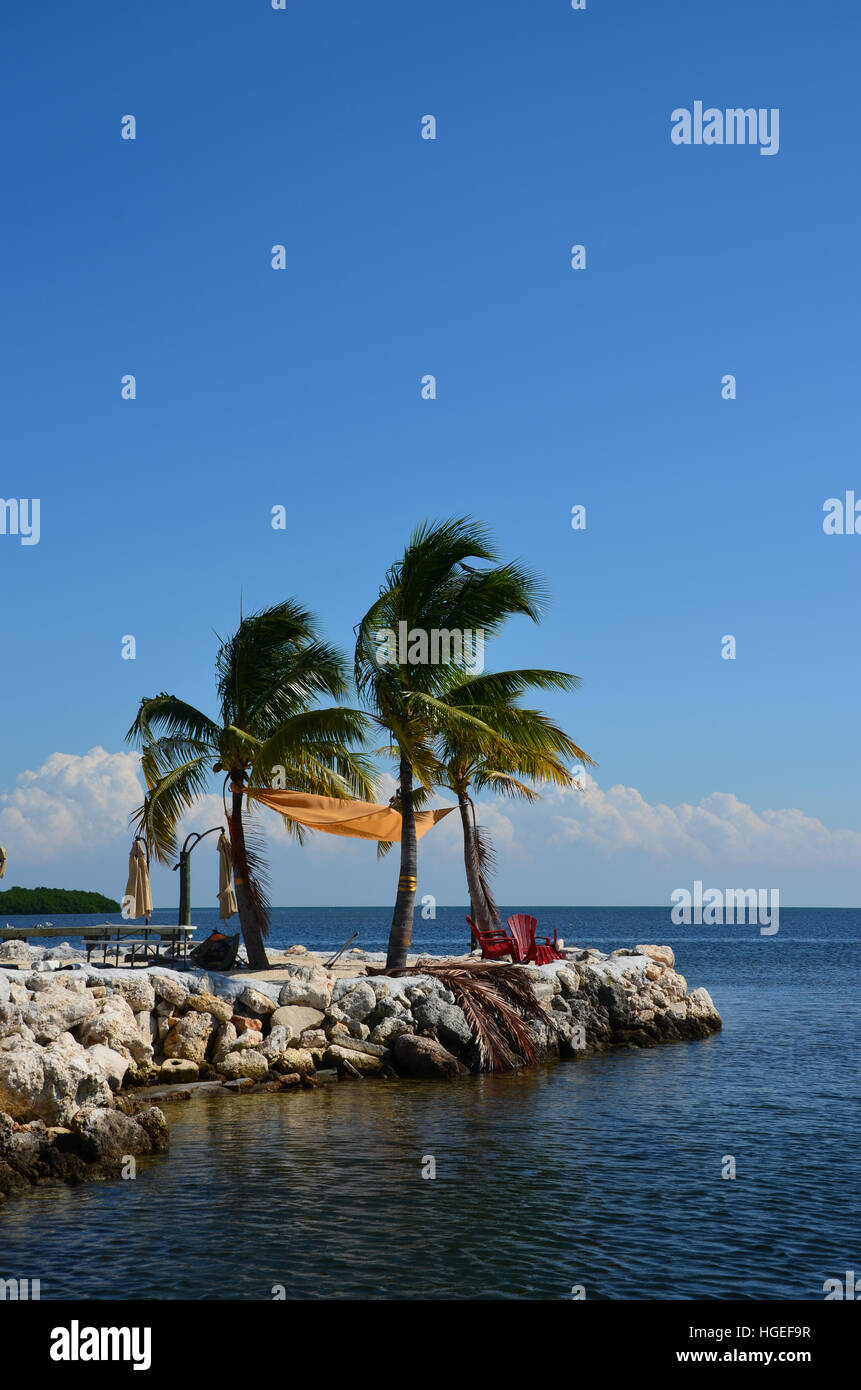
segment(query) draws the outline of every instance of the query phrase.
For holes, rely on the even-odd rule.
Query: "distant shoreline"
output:
[[[31,889],[23,888],[16,885],[0,892],[0,916],[29,916],[47,914],[58,915],[83,915],[110,912],[115,913],[121,911],[119,902],[95,891],[52,888],[41,886]]]

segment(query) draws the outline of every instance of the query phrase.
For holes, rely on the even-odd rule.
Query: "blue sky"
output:
[[[2,64],[4,224],[0,496],[41,499],[40,544],[0,534],[4,731],[0,746],[0,837],[11,857],[6,881],[121,889],[128,763],[116,756],[141,695],[167,688],[207,707],[216,639],[247,609],[296,594],[319,614],[327,635],[348,649],[353,627],[418,519],[471,512],[493,528],[502,551],[539,567],[554,598],[542,627],[515,623],[488,654],[489,664],[558,666],[583,676],[582,692],[546,704],[600,764],[567,834],[568,807],[502,813],[501,897],[548,902],[657,902],[698,870],[718,881],[739,872],[799,903],[855,903],[860,849],[857,589],[861,536],[824,536],[822,502],[861,485],[858,457],[858,9],[847,4],[592,1],[578,13],[563,0],[431,5],[326,3],[154,3],[139,7],[43,5],[8,17]],[[780,108],[780,154],[744,147],[677,147],[670,141],[671,111],[694,104]],[[328,850],[302,851],[273,845],[275,901],[332,901]],[[386,902],[395,869],[350,845],[336,901]],[[430,850],[441,902],[464,895],[456,851]],[[175,876],[163,870],[155,895],[171,903]],[[587,246],[587,270],[570,269],[571,244]],[[571,531],[571,505],[587,506],[587,530]],[[270,269],[273,244],[287,246],[287,270]],[[437,376],[437,400],[420,399],[423,374]],[[123,374],[135,373],[137,400],[120,399]],[[721,400],[723,374],[737,376],[737,400]],[[722,635],[737,637],[737,660],[721,660]],[[136,116],[137,140],[120,139],[122,116]],[[121,637],[136,636],[137,660],[121,660]],[[437,140],[420,139],[420,119],[436,116]],[[274,504],[287,507],[286,531],[269,526]]]

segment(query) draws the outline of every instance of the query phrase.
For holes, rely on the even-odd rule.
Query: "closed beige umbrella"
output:
[[[143,843],[140,839],[136,839],[131,850],[129,862],[129,875],[124,897],[128,905],[127,917],[133,919],[144,915],[147,924],[153,909],[146,852]]]
[[[7,859],[6,849],[0,846],[0,878],[4,878]]]
[[[219,857],[219,890],[218,894],[219,908],[219,915],[222,920],[227,920],[238,911],[232,883],[232,850],[230,842],[226,834],[222,831],[217,846]]]

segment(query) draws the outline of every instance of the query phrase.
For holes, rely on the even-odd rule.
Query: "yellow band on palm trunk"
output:
[[[417,880],[416,876],[404,875],[400,875],[398,882],[398,891],[414,891],[417,886]]]

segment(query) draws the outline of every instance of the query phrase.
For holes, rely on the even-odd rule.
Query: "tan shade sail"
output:
[[[304,826],[333,834],[378,841],[399,842],[401,837],[401,813],[389,807],[358,801],[352,801],[287,791],[246,789],[246,795]],[[418,840],[441,819],[454,810],[453,806],[430,811],[423,811],[415,813],[416,833]]]
[[[147,923],[153,909],[146,853],[142,842],[136,838],[131,851],[129,862],[129,875],[125,892],[125,900],[131,900],[128,904],[128,918],[133,919],[144,915]]]
[[[231,880],[232,876],[232,850],[230,842],[226,834],[222,831],[217,844],[219,859],[219,890],[218,894],[219,908],[219,917],[225,921],[237,912],[237,905]]]

